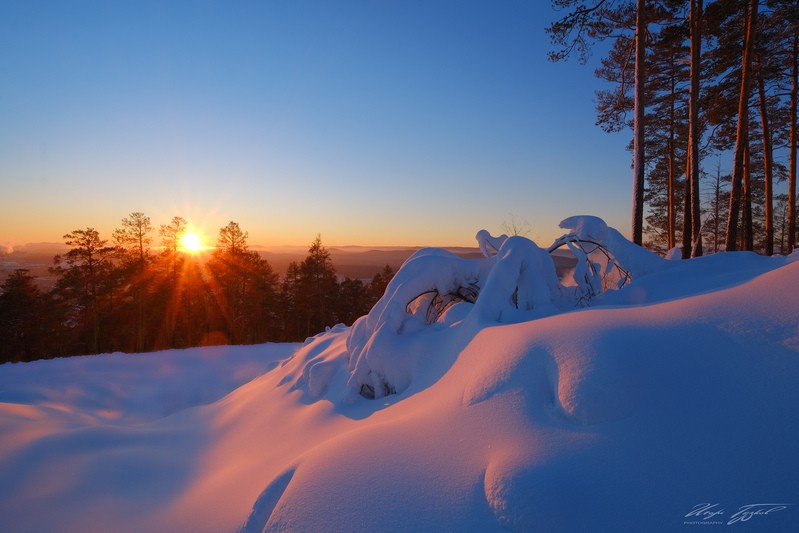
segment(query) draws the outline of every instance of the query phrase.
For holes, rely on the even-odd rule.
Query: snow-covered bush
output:
[[[579,242],[583,247],[587,244],[601,248],[603,254],[632,279],[654,272],[663,268],[665,263],[664,259],[647,249],[630,242],[615,229],[609,226],[600,218],[593,216],[582,215],[567,218],[560,223],[559,227],[570,231],[555,241],[549,248],[550,252],[568,242]]]
[[[388,285],[383,296],[366,316],[353,323],[346,342],[350,389],[368,398],[377,398],[406,390],[420,361],[415,360],[425,351],[406,349],[412,337],[424,331],[436,331],[457,327],[476,328],[487,323],[511,323],[590,305],[600,300],[604,290],[620,288],[635,278],[663,268],[665,260],[630,242],[599,218],[591,216],[576,216],[565,219],[559,226],[569,231],[546,249],[521,236],[492,236],[484,229],[475,236],[484,258],[465,259],[442,249],[428,248],[420,250],[405,262]],[[551,252],[566,246],[578,260],[570,280],[559,280]]]
[[[473,260],[461,258],[450,252],[441,249],[425,248],[417,252],[405,262],[389,283],[384,294],[367,315],[359,319],[353,324],[347,342],[351,375],[350,385],[366,397],[379,397],[404,389],[409,381],[409,372],[413,363],[405,354],[397,336],[411,334],[435,323],[451,305],[459,301],[475,301],[483,284],[495,261],[491,258]]]
[[[484,321],[505,322],[517,321],[509,315],[516,316],[518,311],[543,310],[552,310],[561,304],[561,293],[555,266],[549,253],[530,240],[519,236],[513,236],[504,241],[495,258],[495,264],[488,276],[472,313]]]

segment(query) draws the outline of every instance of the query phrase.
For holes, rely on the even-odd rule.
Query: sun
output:
[[[181,247],[184,252],[191,253],[197,253],[203,250],[204,248],[201,237],[197,233],[189,231],[182,236],[181,241]]]

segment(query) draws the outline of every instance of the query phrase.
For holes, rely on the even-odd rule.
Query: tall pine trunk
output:
[[[752,208],[751,153],[749,143],[749,125],[747,116],[747,121],[745,137],[746,141],[745,147],[743,184],[742,205],[743,210],[742,215],[742,229],[741,250],[754,251],[753,219]]]
[[[690,143],[689,144],[689,149],[686,155],[686,163],[684,187],[683,207],[684,211],[682,239],[682,258],[686,259],[691,258],[693,228],[692,205],[692,189],[690,171],[692,164],[691,160]]]
[[[763,76],[759,73],[757,79],[759,102],[763,140],[764,178],[765,206],[765,254],[771,256],[774,251],[773,204],[773,154],[770,123],[769,121],[767,101]]]
[[[699,114],[698,109],[701,66],[701,23],[703,7],[703,0],[691,0],[691,10],[690,14],[691,22],[690,90],[689,101],[689,147],[691,207],[691,238],[692,242],[691,255],[695,257],[702,255],[701,220],[699,182],[700,178],[699,149]]]
[[[644,183],[644,131],[645,115],[644,86],[646,78],[645,67],[645,43],[646,33],[645,0],[637,0],[636,31],[634,109],[634,174],[632,226],[632,232],[633,242],[639,245],[643,244]]]
[[[719,246],[720,207],[721,187],[721,171],[720,162],[718,162],[717,169],[716,180],[714,186],[714,206],[713,204],[714,212],[714,253],[718,252]]]
[[[797,108],[799,97],[799,28],[794,28],[791,62],[791,69],[792,83],[790,99],[790,137],[789,162],[790,160],[788,203],[788,239],[787,250],[790,254],[796,246],[797,215],[796,210],[797,166],[797,130]]]
[[[742,58],[741,84],[739,97],[738,114],[738,119],[734,160],[727,233],[725,243],[727,251],[734,251],[738,249],[738,232],[739,214],[741,207],[742,185],[744,180],[745,162],[745,154],[748,141],[748,105],[751,82],[751,63],[753,44],[755,36],[755,26],[759,4],[758,0],[751,0],[746,17]]]
[[[672,249],[676,244],[675,236],[676,232],[676,213],[675,190],[675,169],[676,165],[675,154],[675,103],[676,81],[676,75],[673,67],[675,62],[672,62],[670,103],[669,116],[668,161],[668,182],[667,186],[668,204],[668,249]]]

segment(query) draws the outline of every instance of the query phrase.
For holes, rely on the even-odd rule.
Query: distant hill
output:
[[[354,279],[370,279],[387,265],[396,272],[404,261],[420,248],[390,247],[377,249],[364,247],[333,247],[328,249],[333,263],[339,276]],[[307,248],[297,249],[298,250],[276,252],[269,249],[256,249],[261,256],[268,261],[275,271],[283,275],[291,262],[302,262],[307,255]],[[479,254],[478,250],[474,249],[473,253]]]
[[[48,273],[48,268],[53,265],[53,259],[55,255],[65,253],[70,248],[62,243],[29,243],[8,248],[5,253],[0,254],[0,282],[5,281],[9,274],[19,269],[28,270],[36,279],[40,289],[48,291],[56,280]]]
[[[370,279],[387,265],[396,272],[407,259],[422,247],[386,247],[374,248],[349,246],[328,248],[334,265],[339,276],[354,279]],[[307,255],[307,249],[297,249],[290,251],[275,252],[270,249],[260,247],[257,251],[263,258],[267,260],[275,271],[283,276],[290,262],[302,262]],[[555,263],[559,274],[573,267],[577,260],[569,253],[559,250],[554,253]],[[446,249],[461,257],[470,259],[483,257],[478,248],[462,247],[447,247]]]
[[[405,260],[422,247],[376,247],[342,246],[328,248],[338,275],[342,278],[369,280],[388,265],[396,272]],[[0,254],[0,283],[15,269],[27,269],[38,280],[40,288],[48,290],[54,282],[48,271],[55,255],[64,253],[70,248],[62,243],[31,243],[15,247],[11,253]],[[307,247],[297,246],[266,247],[253,245],[252,249],[268,262],[279,275],[284,275],[290,263],[303,261],[307,255]],[[556,266],[560,274],[572,267],[577,262],[569,253],[559,250],[554,253]],[[478,248],[462,247],[447,247],[446,249],[464,258],[478,258],[482,256]]]

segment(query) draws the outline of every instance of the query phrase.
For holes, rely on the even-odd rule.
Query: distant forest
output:
[[[119,351],[132,353],[210,345],[301,341],[337,323],[349,324],[366,313],[381,296],[394,273],[388,265],[369,281],[338,277],[329,252],[318,237],[313,241],[304,260],[290,263],[282,279],[258,253],[248,248],[248,233],[233,221],[219,230],[216,248],[208,254],[191,254],[181,250],[181,240],[187,230],[187,220],[175,216],[169,224],[159,226],[160,249],[151,248],[154,230],[149,218],[139,211],[124,218],[109,242],[92,227],[75,230],[63,236],[69,250],[55,257],[50,271],[57,280],[50,291],[41,291],[29,271],[18,268],[0,286],[0,363]]]

